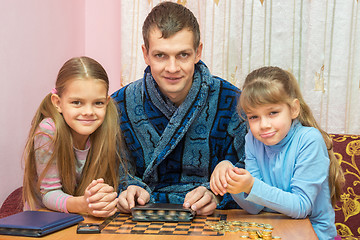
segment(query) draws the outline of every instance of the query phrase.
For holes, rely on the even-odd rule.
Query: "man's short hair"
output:
[[[187,29],[193,32],[194,49],[197,49],[200,43],[200,34],[199,25],[197,20],[193,13],[187,8],[179,4],[172,2],[162,2],[154,7],[148,15],[145,20],[143,25],[142,32],[145,46],[148,51],[149,47],[149,39],[150,31],[156,26],[161,32],[164,39],[168,38],[180,31],[184,29]]]

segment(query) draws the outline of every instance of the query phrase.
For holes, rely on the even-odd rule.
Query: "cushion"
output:
[[[360,135],[330,134],[333,139],[333,146],[335,155],[338,159],[344,172],[346,181],[343,194],[342,192],[340,201],[337,202],[335,209],[335,221],[338,234],[342,237],[350,236],[355,237],[360,236],[360,169]]]

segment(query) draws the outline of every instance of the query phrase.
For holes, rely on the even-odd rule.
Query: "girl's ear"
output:
[[[106,106],[107,106],[111,98],[109,95],[106,100],[106,104],[105,102]]]
[[[58,111],[60,113],[62,113],[61,107],[60,102],[61,104],[61,100],[60,97],[56,94],[52,94],[51,99],[51,101],[54,106]]]
[[[294,119],[298,117],[300,113],[300,101],[298,99],[294,99],[292,103],[291,110],[291,115],[292,119]]]

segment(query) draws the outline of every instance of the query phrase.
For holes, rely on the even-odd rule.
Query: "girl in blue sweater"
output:
[[[296,80],[292,74],[277,67],[264,67],[254,71],[247,76],[240,99],[239,111],[245,112],[250,129],[246,137],[245,151],[246,155],[245,169],[236,168],[228,161],[224,160],[217,165],[212,174],[210,184],[212,191],[217,195],[222,195],[228,192],[240,206],[249,213],[256,214],[261,211],[278,212],[294,218],[309,218],[319,239],[332,239],[336,236],[335,215],[333,208],[340,196],[344,180],[343,173],[332,149],[332,141],[328,134],[320,129],[313,116],[309,107],[304,101]]]

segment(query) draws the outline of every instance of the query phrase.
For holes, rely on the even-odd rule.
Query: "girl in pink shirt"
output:
[[[63,65],[58,74],[55,88],[44,99],[40,105],[32,121],[32,125],[24,152],[25,160],[25,169],[23,187],[23,193],[26,209],[36,209],[44,207],[52,210],[64,212],[84,213],[100,217],[106,217],[112,215],[116,212],[117,195],[116,191],[119,180],[119,167],[125,165],[119,153],[122,143],[117,108],[113,101],[108,94],[109,84],[108,77],[103,67],[96,60],[86,57],[77,57],[69,60]]]

